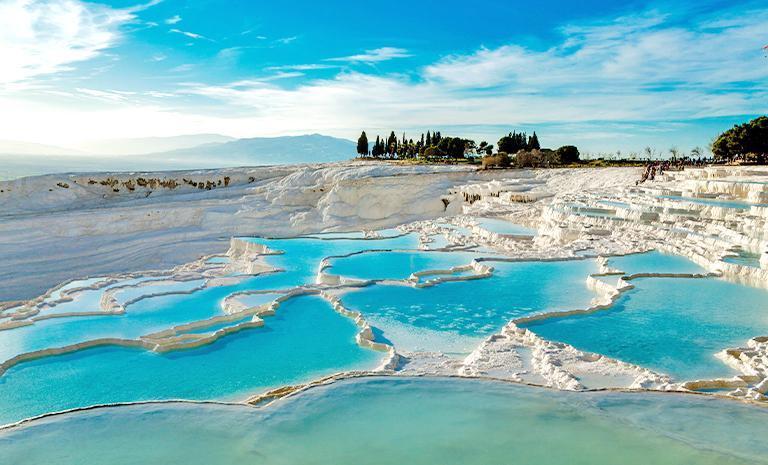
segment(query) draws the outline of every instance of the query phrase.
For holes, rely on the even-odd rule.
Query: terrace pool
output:
[[[390,252],[368,252],[330,260],[331,267],[325,270],[331,274],[366,280],[381,280],[385,279],[400,280],[407,279],[413,272],[433,270],[446,270],[457,266],[468,265],[476,258],[484,256],[478,253],[458,251],[447,252],[437,251],[394,251]]]
[[[373,285],[344,295],[341,300],[348,308],[360,311],[369,322],[383,331],[383,336],[392,341],[398,348],[408,350],[456,352],[456,336],[469,338],[467,348],[471,351],[478,339],[496,332],[511,319],[537,312],[586,308],[595,294],[586,287],[586,277],[597,270],[593,259],[554,262],[514,262],[492,261],[482,262],[495,268],[493,276],[479,280],[448,282],[431,287],[422,288],[394,285]],[[409,341],[396,337],[391,334],[406,334],[410,331],[419,334],[442,334],[442,337],[416,337]],[[458,350],[462,354],[468,350]]]
[[[492,464],[497,463],[599,465],[646,465],[735,465],[768,463],[768,447],[763,439],[768,411],[732,402],[670,394],[614,393],[570,393],[487,381],[439,379],[369,379],[345,381],[311,390],[262,410],[233,405],[155,404],[92,410],[50,417],[0,431],[0,462],[18,465],[52,463],[59,465],[102,464],[119,465],[159,463],[212,464],[395,464]]]
[[[581,349],[603,354],[668,374],[680,381],[734,376],[735,372],[715,357],[715,353],[727,348],[743,346],[750,337],[768,333],[768,291],[732,283],[717,278],[644,278],[632,281],[636,288],[627,292],[610,309],[589,315],[545,320],[527,325],[533,331],[545,338],[565,342]]]
[[[43,413],[98,404],[163,399],[241,399],[267,388],[305,381],[336,372],[352,369],[372,369],[380,363],[384,354],[357,346],[354,339],[358,329],[351,320],[335,312],[325,300],[314,295],[289,299],[279,309],[275,316],[265,318],[265,327],[250,329],[223,338],[212,345],[194,349],[160,354],[148,351],[114,346],[99,347],[64,355],[45,358],[23,363],[8,370],[0,379],[0,425]]]

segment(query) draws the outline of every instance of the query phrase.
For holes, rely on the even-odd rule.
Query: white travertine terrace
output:
[[[14,283],[4,295],[17,300],[0,305],[0,329],[10,330],[49,317],[78,317],[76,312],[47,316],[46,310],[77,298],[79,292],[116,285],[103,293],[100,313],[129,314],[131,303],[151,296],[154,284],[204,279],[202,286],[177,292],[194,292],[200,288],[228,284],[245,276],[274,272],[263,257],[277,252],[258,243],[232,236],[261,235],[286,237],[321,231],[366,231],[399,225],[401,231],[419,233],[421,249],[473,250],[510,261],[597,259],[598,274],[584,278],[596,296],[589,308],[534,314],[510,322],[461,360],[437,353],[399,353],[396,348],[377,341],[363,315],[342,306],[338,296],[351,289],[376,283],[326,273],[329,257],[319,262],[316,283],[298,288],[263,291],[283,294],[270,304],[251,308],[237,299],[248,291],[229,295],[222,303],[222,315],[129,340],[111,339],[23,354],[0,365],[0,373],[22,361],[97,345],[116,344],[164,351],[210,344],[229,333],[265,324],[262,318],[275,312],[283,300],[307,293],[319,294],[358,325],[357,344],[387,353],[376,373],[396,375],[442,375],[498,378],[573,390],[603,388],[681,390],[724,389],[732,396],[763,401],[768,388],[768,335],[756,335],[741,348],[724,348],[717,357],[742,374],[731,379],[673,381],[665,374],[544,339],[519,325],[530,321],[607,310],[636,277],[672,276],[693,278],[705,275],[629,274],[611,267],[607,257],[657,249],[687,257],[713,275],[768,289],[768,207],[754,204],[768,202],[768,169],[708,168],[665,173],[652,182],[636,186],[640,169],[526,170],[477,172],[458,167],[402,167],[374,164],[342,164],[319,167],[307,166],[188,172],[165,176],[198,182],[230,176],[227,187],[200,190],[180,180],[177,189],[145,188],[116,193],[108,186],[88,183],[95,175],[48,176],[4,183],[6,209],[0,237],[16,239],[26,233],[46,251],[78,236],[95,238],[106,256],[126,250],[124,242],[138,241],[158,250],[181,237],[196,241],[204,257],[192,261],[175,246],[167,258],[178,266],[169,271],[115,274],[153,264],[145,255],[112,269],[105,279],[82,288],[69,288],[50,298],[63,284],[28,302],[13,290],[26,284],[40,286],[24,276],[41,276],[39,267],[14,258],[0,265],[0,277],[15,265]],[[492,261],[479,259],[449,270],[424,270],[396,283],[420,288],[454,280],[482,279],[493,274]],[[498,234],[481,228],[477,216],[500,216],[537,231],[535,236]],[[303,385],[281,388],[248,400],[260,404],[340,377],[366,374],[356,372],[336,375]],[[149,276],[158,278],[129,285],[148,290],[143,296],[121,304],[115,297],[123,279]],[[725,262],[722,258],[735,255],[734,249],[758,255],[755,266]],[[674,199],[667,196],[752,203],[743,208]],[[29,233],[43,218],[50,223],[48,238]],[[80,262],[84,249],[67,248],[62,260]],[[48,191],[49,183],[71,181],[68,192]],[[101,267],[83,263],[80,275],[97,275]],[[55,269],[41,275],[49,283],[63,274]],[[120,174],[111,177],[123,184],[137,175]],[[232,323],[213,332],[187,332]],[[224,263],[207,263],[212,256],[227,257]],[[597,277],[615,277],[615,286]],[[439,236],[446,246],[431,247]],[[221,237],[230,239],[226,251]]]

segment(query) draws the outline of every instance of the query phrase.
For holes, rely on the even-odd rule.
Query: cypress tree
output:
[[[529,141],[529,149],[532,150],[539,150],[540,148],[540,144],[537,136],[535,130]]]
[[[368,155],[368,149],[369,145],[366,133],[363,130],[362,133],[358,140],[357,145],[357,153],[363,157]]]

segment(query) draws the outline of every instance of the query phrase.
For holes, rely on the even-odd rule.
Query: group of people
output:
[[[701,159],[683,159],[671,161],[669,160],[661,161],[649,162],[645,167],[643,174],[640,180],[636,181],[636,186],[648,180],[653,181],[657,175],[663,175],[665,171],[683,171],[687,165],[695,167],[702,166],[706,163]]]

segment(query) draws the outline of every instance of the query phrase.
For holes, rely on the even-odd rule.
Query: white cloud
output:
[[[70,70],[75,63],[90,60],[117,43],[120,38],[120,26],[135,20],[135,12],[152,5],[147,4],[125,9],[114,9],[107,6],[74,0],[5,0],[0,3],[0,55],[2,62],[0,73],[0,86],[21,85],[39,76]]]
[[[190,38],[197,40],[212,40],[200,34],[192,32],[180,30],[176,28],[171,28],[169,32],[183,35]]]
[[[339,68],[335,65],[319,64],[298,64],[292,65],[271,66],[264,69],[271,71],[281,71],[285,70],[300,71],[306,71]]]
[[[768,77],[768,67],[759,65],[759,45],[768,17],[767,9],[716,23],[704,20],[684,30],[664,16],[655,14],[618,18],[612,22],[563,28],[564,40],[559,44],[542,52],[515,45],[508,45],[493,49],[482,49],[471,55],[448,57],[424,69],[424,78],[456,88],[485,88],[505,86],[512,92],[604,93],[625,94],[641,93],[668,88],[687,90],[700,89],[720,92],[722,85],[740,82],[758,82]]]
[[[761,28],[768,20],[768,9],[730,20],[727,26],[715,27],[706,20],[682,30],[660,15],[654,14],[565,29],[560,43],[546,50],[536,50],[513,44],[492,49],[482,48],[468,55],[447,57],[420,70],[418,75],[378,75],[356,72],[341,73],[334,78],[309,81],[297,87],[258,84],[253,86],[202,85],[182,91],[217,100],[256,115],[269,114],[269,126],[295,127],[297,114],[308,129],[317,130],[332,127],[386,127],[395,124],[403,127],[470,124],[501,125],[595,121],[662,121],[760,113],[764,112],[768,91],[762,84],[768,79],[768,66],[761,52]],[[366,56],[393,55],[366,52]]]
[[[194,65],[190,63],[183,63],[185,64],[178,65],[174,67],[169,70],[170,72],[174,72],[181,73],[190,71],[195,68],[195,65]]]
[[[357,63],[373,63],[391,60],[397,58],[405,58],[411,56],[406,49],[391,47],[382,47],[372,50],[368,50],[361,54],[354,55],[343,57],[331,58],[327,61],[359,62]]]
[[[737,15],[720,14],[717,21],[702,20],[683,28],[666,16],[656,13],[564,28],[560,41],[543,51],[513,43],[493,48],[480,48],[470,54],[447,56],[406,76],[343,71],[331,78],[282,83],[283,79],[300,76],[300,72],[325,68],[328,64],[301,64],[269,67],[274,75],[222,84],[186,84],[172,91],[159,88],[157,96],[175,96],[173,110],[140,103],[140,96],[81,92],[105,107],[97,111],[45,108],[0,102],[0,106],[18,117],[0,129],[0,137],[35,139],[40,127],[51,137],[45,143],[62,143],[86,126],[119,137],[201,132],[222,132],[239,136],[318,132],[351,137],[361,128],[477,126],[510,127],[520,124],[583,124],[574,140],[587,136],[619,144],[633,129],[610,127],[605,130],[591,122],[668,121],[764,112],[767,95],[768,65],[761,49],[765,42],[764,26],[768,21],[768,9]],[[386,47],[332,61],[370,63],[408,55],[406,50]],[[211,100],[211,104],[195,108],[201,97]],[[188,71],[192,65],[182,65],[174,71]]]
[[[299,36],[289,36],[291,37],[286,37],[277,39],[276,42],[282,44],[286,45],[291,43],[297,40]],[[257,39],[262,39],[262,36],[258,36]]]
[[[182,20],[181,16],[177,15],[175,15],[171,17],[166,19],[164,22],[166,23],[164,24],[172,25],[176,24],[182,21]]]

